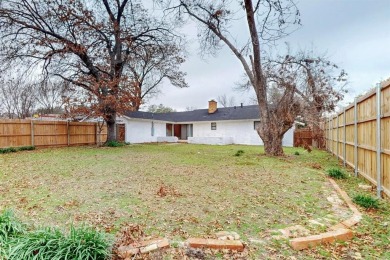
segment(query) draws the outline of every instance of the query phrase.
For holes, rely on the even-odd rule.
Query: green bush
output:
[[[60,245],[64,238],[63,234],[57,229],[46,228],[41,230],[33,231],[25,234],[25,235],[12,239],[9,244],[9,251],[7,255],[7,259],[9,260],[26,259],[24,260],[41,259],[60,259],[56,257],[60,249]],[[67,258],[70,259],[75,259],[73,258]]]
[[[61,244],[60,249],[57,253],[58,259],[65,259],[66,255],[70,259],[94,259],[98,260],[102,259],[107,259],[110,254],[110,249],[109,251],[110,244],[104,234],[97,231],[91,228],[82,227],[78,228],[71,227],[70,233],[64,240]]]
[[[347,177],[347,175],[341,170],[337,168],[332,168],[327,170],[328,176],[335,179],[346,179]]]
[[[10,241],[9,246],[9,250],[7,256],[7,260],[15,260],[20,259],[31,260],[35,259],[50,260],[71,259],[100,260],[107,259],[110,253],[109,248],[110,244],[103,234],[98,232],[91,228],[76,228],[72,227],[69,234],[66,237],[59,229],[49,228],[43,229],[27,233]]]
[[[0,154],[10,153],[17,152],[17,149],[12,147],[8,147],[10,148],[0,148]]]
[[[125,145],[126,144],[116,141],[109,141],[105,143],[105,146],[112,147],[121,147]]]
[[[353,198],[353,200],[354,202],[360,206],[361,206],[368,209],[368,208],[372,208],[376,209],[379,208],[379,200],[368,195],[358,195]]]
[[[20,147],[14,148],[15,147],[4,148],[0,148],[0,154],[11,153],[19,151],[31,150],[35,150],[35,146],[22,146],[24,147]]]
[[[34,146],[22,146],[24,147],[20,147],[19,146],[18,151],[27,151],[34,150],[37,148]]]
[[[299,156],[300,154],[297,150],[296,152],[295,150],[294,155]]]
[[[243,150],[239,150],[233,155],[236,156],[240,156],[244,154],[244,151]]]
[[[20,221],[15,218],[13,212],[9,210],[4,210],[0,215],[0,259],[2,259],[6,256],[8,247],[9,240],[23,233],[24,231],[24,226]]]
[[[24,225],[15,218],[13,212],[9,210],[5,210],[0,215],[0,259],[15,260],[31,260],[35,259],[50,260],[70,259],[91,260],[100,260],[107,259],[110,255],[110,242],[105,235],[91,228],[86,227],[76,228],[72,226],[68,235],[64,235],[59,229],[51,228],[46,228],[29,232],[26,232]]]
[[[17,236],[23,233],[24,231],[24,225],[17,219],[15,217],[12,211],[10,210],[5,210],[1,213],[0,218],[0,244],[6,242],[9,238]]]

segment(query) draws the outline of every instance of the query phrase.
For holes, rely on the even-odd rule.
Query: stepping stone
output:
[[[309,220],[308,222],[313,225],[319,226],[323,227],[326,226],[326,225],[316,220]]]
[[[300,225],[297,225],[293,226],[282,229],[276,230],[278,231],[282,234],[273,236],[274,239],[284,239],[297,237],[306,236],[310,234],[310,231],[304,227]]]
[[[220,231],[216,233],[217,238],[220,240],[239,240],[240,238],[240,237],[237,232],[231,231]]]
[[[373,188],[371,185],[359,184],[358,185],[359,188],[367,191],[371,191]]]

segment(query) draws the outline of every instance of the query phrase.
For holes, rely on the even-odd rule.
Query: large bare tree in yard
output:
[[[179,70],[179,66],[184,62],[184,48],[176,43],[167,43],[159,48],[155,46],[143,46],[134,52],[133,57],[133,62],[129,65],[130,75],[133,80],[138,83],[139,89],[138,96],[138,100],[146,101],[150,98],[159,94],[160,90],[159,87],[163,82],[164,80],[168,80],[173,86],[181,88],[189,87],[185,79],[185,73]],[[139,102],[134,104],[135,110],[139,110],[141,104]]]
[[[283,155],[282,140],[285,132],[293,126],[295,118],[302,110],[302,101],[306,100],[299,97],[298,82],[288,79],[276,81],[270,70],[265,71],[265,63],[267,59],[264,54],[266,49],[275,41],[280,39],[290,33],[300,25],[300,14],[294,0],[257,0],[217,1],[195,0],[179,0],[175,1],[168,1],[167,12],[175,14],[180,20],[187,16],[198,24],[201,48],[205,52],[213,53],[222,46],[227,46],[243,66],[250,87],[254,89],[259,107],[260,115],[260,122],[257,131],[264,144],[265,154],[277,156]],[[272,102],[270,93],[275,86],[280,95],[277,102]],[[247,37],[243,40],[242,34],[247,31]],[[234,31],[240,31],[239,36],[234,36]],[[283,73],[279,73],[278,69],[279,76],[284,77]]]
[[[108,128],[108,141],[116,139],[116,114],[128,110],[134,110],[140,102],[140,85],[132,76],[131,68],[137,51],[143,48],[154,48],[164,53],[167,42],[173,45],[178,39],[167,24],[150,16],[142,6],[141,1],[132,0],[1,0],[0,11],[0,43],[2,47],[0,51],[1,65],[10,66],[17,61],[22,61],[26,66],[40,68],[46,75],[59,77],[84,90],[84,95],[77,100],[78,103],[89,104],[88,109],[93,110],[95,116],[102,116],[107,124]]]
[[[36,83],[28,76],[24,75],[23,80],[18,71],[12,69],[12,72],[4,73],[0,76],[0,103],[2,104],[4,112],[3,116],[7,118],[12,119],[16,118],[21,119],[32,116],[37,104],[35,95]]]
[[[347,73],[329,60],[323,55],[315,55],[313,51],[300,51],[295,54],[280,55],[264,62],[264,70],[270,89],[268,97],[271,104],[278,104],[278,109],[288,109],[290,112],[292,123],[298,116],[308,123],[313,130],[315,139],[320,136],[321,129],[320,125],[324,112],[330,112],[335,110],[336,105],[343,97],[343,93],[347,91],[345,89],[347,78]],[[291,102],[290,106],[287,102]]]
[[[68,81],[60,80],[46,78],[40,81],[36,84],[35,93],[35,97],[38,104],[38,108],[36,112],[46,114],[63,113],[63,108],[65,100],[69,98],[71,94],[71,89],[70,85],[71,85]]]

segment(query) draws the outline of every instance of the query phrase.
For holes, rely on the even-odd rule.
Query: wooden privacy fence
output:
[[[317,129],[315,132],[312,128],[306,127],[307,128],[295,129],[294,132],[294,147],[299,147],[299,146],[303,147],[308,146],[312,146],[320,149],[324,149],[325,147],[325,143],[323,129],[317,127]]]
[[[11,147],[29,146],[32,145],[38,147],[70,146],[98,144],[106,141],[107,135],[107,130],[105,125],[100,131],[99,123],[81,122],[51,121],[23,120],[0,120],[0,148]]]
[[[377,187],[377,195],[381,196],[382,191],[390,198],[390,79],[376,87],[376,89],[362,97],[355,99],[354,103],[345,108],[344,110],[326,121],[325,126],[326,148],[343,161],[344,165],[348,165],[355,169],[355,176],[361,175]]]

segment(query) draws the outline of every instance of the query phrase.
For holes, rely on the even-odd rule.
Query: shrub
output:
[[[12,147],[8,147],[10,148],[0,148],[0,154],[10,153],[15,152],[17,152],[17,149]]]
[[[24,232],[24,227],[22,223],[17,219],[15,217],[12,211],[10,210],[5,210],[1,213],[0,218],[0,244],[1,244],[7,240],[12,237],[14,237]]]
[[[121,147],[125,145],[126,144],[113,140],[115,141],[110,141],[106,142],[105,146],[112,147]]]
[[[295,150],[294,155],[299,156],[300,154],[297,150],[296,152]]]
[[[35,150],[35,146],[22,146],[24,147],[20,147],[14,148],[15,147],[4,148],[0,148],[0,154],[11,153],[19,151],[31,150]]]
[[[244,154],[244,151],[243,150],[239,150],[233,155],[236,156],[240,156]]]
[[[60,241],[63,240],[63,234],[57,229],[46,228],[41,230],[33,231],[25,234],[10,241],[10,248],[8,254],[8,260],[19,259],[23,259],[27,260],[34,259],[55,259],[57,253],[60,248]]]
[[[107,259],[109,255],[109,243],[102,233],[100,233],[90,228],[76,228],[72,227],[68,236],[65,236],[60,230],[52,228],[43,229],[27,233],[23,236],[11,240],[10,247],[7,257],[8,260],[19,259],[31,260],[34,259],[45,259],[49,260],[72,259],[94,260]]]
[[[37,148],[34,146],[22,146],[24,147],[19,147],[18,150],[19,151],[34,150]]]
[[[0,259],[4,259],[1,257],[5,257],[7,253],[6,251],[8,247],[9,240],[23,233],[24,231],[24,227],[22,223],[14,217],[14,215],[12,211],[8,210],[5,210],[1,213],[0,218]]]
[[[103,233],[101,233],[91,228],[82,227],[78,228],[71,227],[70,233],[64,240],[61,244],[60,248],[57,254],[58,259],[65,259],[66,255],[70,259],[87,259],[85,260],[93,259],[100,260],[107,259],[110,254],[109,248],[110,244],[108,240]]]
[[[328,176],[335,179],[346,179],[347,177],[347,176],[344,172],[337,168],[332,168],[327,170]]]
[[[376,209],[379,208],[379,200],[368,195],[358,195],[353,198],[353,200],[354,202],[360,206],[361,206],[368,209],[368,208],[372,208]]]

